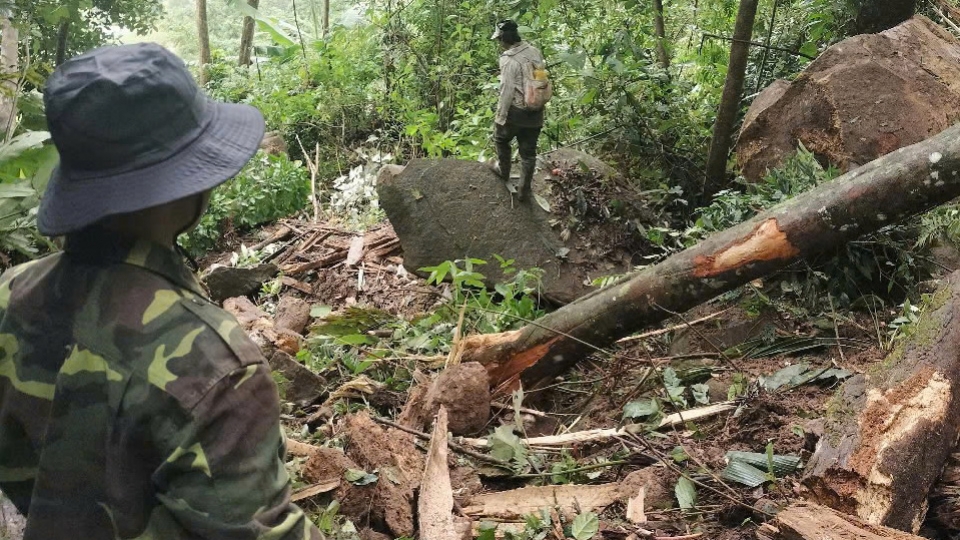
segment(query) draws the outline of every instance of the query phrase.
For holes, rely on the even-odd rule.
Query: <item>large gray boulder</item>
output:
[[[576,236],[561,240],[561,231],[551,227],[556,217],[541,208],[537,203],[521,204],[512,199],[503,181],[487,166],[478,162],[445,159],[441,160],[414,160],[404,169],[379,176],[377,187],[381,206],[385,211],[401,242],[406,270],[424,275],[420,268],[434,266],[447,261],[469,258],[481,259],[489,263],[476,269],[492,284],[511,279],[501,271],[495,255],[515,260],[514,268],[542,268],[545,272],[543,277],[544,297],[558,303],[567,303],[590,290],[589,281],[593,278],[627,271],[623,262],[612,263],[596,261],[595,251],[579,249]],[[537,173],[532,190],[537,194],[549,191],[542,173]]]

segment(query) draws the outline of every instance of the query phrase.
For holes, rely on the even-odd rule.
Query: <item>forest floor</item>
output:
[[[843,314],[812,321],[766,308],[757,312],[744,309],[742,298],[722,298],[667,322],[662,329],[619,344],[610,353],[591,358],[551,387],[523,397],[522,405],[509,396],[494,396],[493,403],[480,401],[474,407],[493,409],[485,428],[472,435],[496,439],[498,426],[521,423],[520,439],[618,428],[637,420],[643,427],[589,442],[527,447],[526,466],[510,471],[455,449],[450,454],[456,511],[480,522],[521,522],[515,530],[523,530],[523,517],[489,502],[534,500],[545,493],[559,511],[546,519],[560,520],[564,528],[526,519],[526,531],[515,538],[576,538],[571,525],[576,514],[596,513],[599,528],[596,538],[754,538],[754,531],[767,515],[804,495],[799,469],[789,474],[769,474],[768,468],[752,488],[738,482],[729,469],[728,451],[798,457],[803,464],[814,449],[827,403],[841,380],[884,358],[888,332],[881,321],[891,314]],[[328,511],[330,498],[351,498],[350,490],[364,490],[363,480],[345,480],[326,468],[320,478],[310,463],[313,447],[342,448],[366,473],[382,473],[396,464],[396,456],[418,449],[409,462],[421,466],[428,442],[387,423],[405,423],[400,415],[415,384],[444,370],[445,356],[404,354],[390,320],[414,320],[449,301],[449,286],[434,287],[402,270],[402,253],[389,226],[380,226],[363,235],[365,246],[357,256],[358,236],[333,225],[288,220],[245,240],[250,245],[282,236],[288,248],[280,267],[298,271],[286,274],[261,307],[268,318],[273,305],[288,295],[315,306],[302,342],[307,349],[317,333],[309,329],[348,313],[359,318],[365,310],[378,315],[363,330],[375,340],[351,348],[355,356],[370,363],[357,373],[333,361],[319,370],[307,361],[328,385],[321,396],[309,404],[287,405],[284,421],[291,440],[312,446],[296,446],[290,466],[297,476],[298,503],[319,516]],[[371,530],[399,537],[396,517],[341,504],[340,512],[362,531],[361,538],[384,538]],[[373,492],[364,499],[368,505],[389,505],[387,512],[409,513],[399,521],[415,523],[417,486],[397,505],[390,495]],[[731,404],[721,412],[657,429],[656,418],[686,410],[688,415],[714,404]],[[637,484],[627,477],[634,471],[652,471],[655,485],[630,494]],[[625,409],[648,406],[663,409],[646,418],[625,419]],[[370,415],[380,426],[377,437],[356,432],[373,425],[356,417]],[[605,499],[587,486],[623,486]],[[511,491],[534,485],[534,490],[550,490],[547,485],[567,485],[562,491]],[[670,404],[669,393],[686,403]]]

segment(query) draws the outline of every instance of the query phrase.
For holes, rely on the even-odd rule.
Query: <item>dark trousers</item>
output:
[[[506,125],[496,125],[494,137],[501,174],[504,181],[509,182],[510,177],[512,150],[511,144],[515,137],[518,141],[522,172],[520,188],[520,198],[525,199],[529,194],[533,175],[535,171],[537,152],[537,143],[542,126],[530,127],[522,127],[511,123],[508,118]]]

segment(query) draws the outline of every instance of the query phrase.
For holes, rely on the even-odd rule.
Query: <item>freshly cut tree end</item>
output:
[[[923,540],[920,537],[887,527],[871,525],[853,516],[845,515],[826,507],[810,503],[796,503],[781,511],[772,522],[763,525],[757,531],[757,539],[762,540],[821,540],[825,539],[838,540]]]
[[[858,517],[869,523],[915,532],[919,530],[928,510],[928,496],[947,460],[955,448],[960,427],[960,386],[954,384],[960,377],[960,328],[955,322],[960,315],[960,273],[954,273],[933,297],[912,335],[883,361],[873,366],[866,375],[849,379],[828,405],[825,431],[805,470],[803,481],[817,502]]]

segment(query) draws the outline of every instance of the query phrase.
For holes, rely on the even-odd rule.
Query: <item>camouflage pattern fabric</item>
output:
[[[199,284],[174,251],[142,242],[124,242],[100,230],[69,238],[65,252],[9,270],[0,277],[0,488],[27,517],[25,539],[303,539],[318,539],[322,536],[300,509],[289,502],[290,482],[284,467],[285,444],[279,422],[279,401],[276,387],[260,352],[229,314],[207,301]]]

